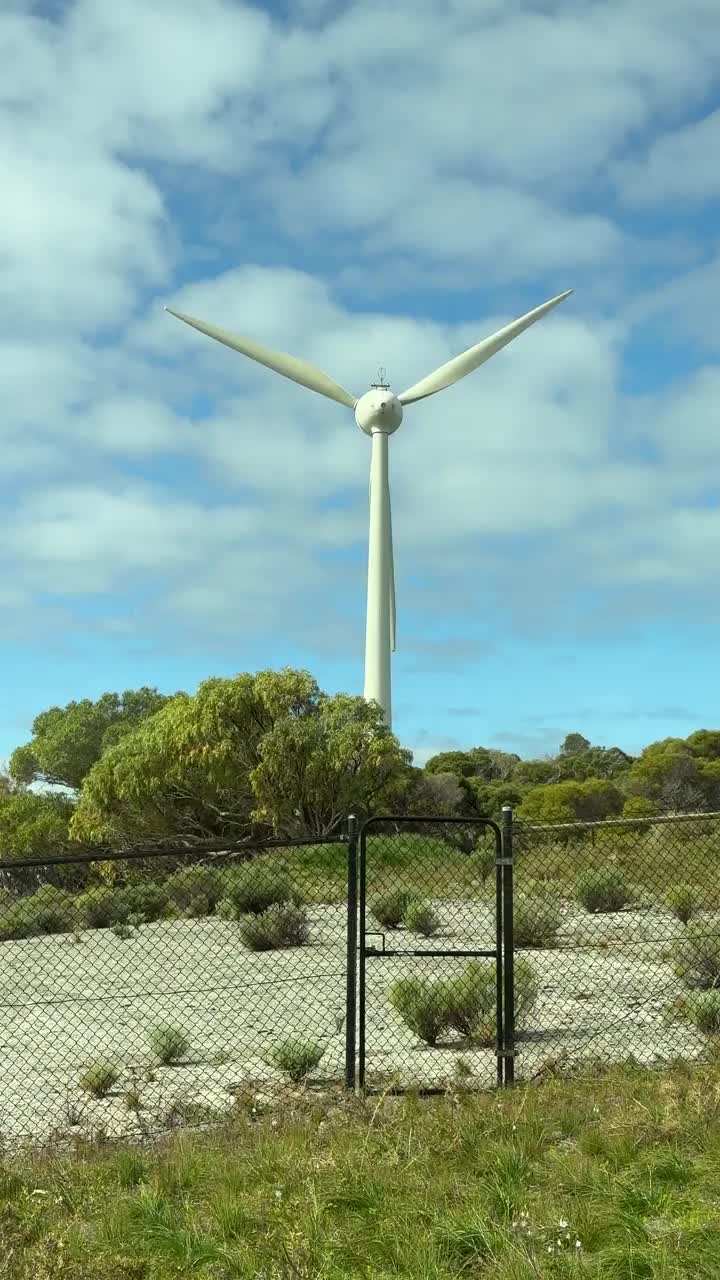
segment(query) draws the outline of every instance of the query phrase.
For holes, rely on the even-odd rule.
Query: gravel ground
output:
[[[341,1080],[344,1072],[345,908],[343,904],[311,908],[312,945],[280,952],[251,953],[241,945],[235,924],[211,918],[148,924],[124,940],[105,929],[85,931],[77,943],[68,935],[0,943],[0,1133],[8,1148],[21,1141],[43,1144],[58,1132],[96,1132],[99,1126],[110,1136],[139,1135],[139,1120],[122,1101],[136,1074],[142,1100],[141,1120],[149,1133],[167,1129],[170,1106],[197,1104],[218,1115],[228,1110],[244,1080],[269,1089],[282,1078],[262,1061],[269,1046],[290,1035],[316,1039],[328,1046],[313,1080]],[[678,1056],[693,1058],[703,1052],[704,1036],[680,1024],[665,1026],[661,1012],[682,988],[663,955],[682,927],[666,914],[649,910],[590,917],[567,905],[558,949],[531,952],[540,980],[540,997],[519,1040],[516,1078],[528,1077],[556,1057],[620,1059],[632,1054],[641,1062]],[[491,1049],[463,1050],[459,1042],[432,1049],[418,1042],[388,1004],[385,993],[392,980],[412,973],[436,976],[462,971],[468,960],[401,957],[367,958],[366,1082],[370,1085],[394,1073],[402,1085],[438,1086],[450,1075],[459,1053],[471,1066],[479,1086],[493,1086],[496,1060]],[[386,947],[487,949],[495,945],[492,909],[480,903],[435,901],[442,931],[430,940],[392,930],[386,934]],[[163,1021],[186,1030],[191,1046],[180,1064],[155,1067],[154,1081],[143,1078],[152,1058],[146,1042],[147,1030]],[[122,1071],[116,1087],[105,1099],[89,1099],[76,1083],[83,1068],[98,1058],[111,1058]]]

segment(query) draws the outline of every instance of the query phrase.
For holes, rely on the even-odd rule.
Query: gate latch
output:
[[[376,932],[372,931],[365,934],[366,937],[371,936],[380,936],[382,939],[382,948],[378,949],[374,947],[365,947],[365,955],[376,955],[385,953],[385,934],[379,931]]]

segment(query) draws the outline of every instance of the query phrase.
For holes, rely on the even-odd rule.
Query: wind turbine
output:
[[[276,372],[354,411],[356,423],[372,441],[369,498],[369,529],[364,698],[380,703],[387,726],[391,727],[391,651],[395,652],[396,614],[390,495],[388,476],[388,439],[399,427],[403,418],[403,408],[451,386],[480,366],[572,293],[571,288],[537,307],[451,360],[397,396],[384,381],[381,370],[380,381],[358,399],[320,370],[305,361],[274,350],[168,307],[166,311],[199,331]]]

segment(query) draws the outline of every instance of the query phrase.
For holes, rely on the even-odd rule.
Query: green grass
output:
[[[0,1262],[5,1280],[91,1280],[167,1280],[171,1277],[348,1280],[558,1280],[709,1280],[717,1275],[720,1240],[720,1067],[711,1064],[649,1073],[635,1066],[619,1067],[584,1080],[553,1078],[507,1092],[475,1096],[459,1088],[448,1097],[352,1100],[288,1093],[284,1104],[253,1116],[248,1105],[215,1135],[177,1133],[155,1150],[81,1147],[73,1155],[7,1158],[0,1166]]]

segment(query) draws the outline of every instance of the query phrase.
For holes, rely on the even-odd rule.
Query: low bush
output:
[[[75,921],[72,896],[55,886],[45,885],[31,895],[17,899],[4,910],[0,908],[0,940],[18,939],[47,934],[58,934],[72,931]]]
[[[478,959],[470,962],[462,974],[441,982],[442,995],[447,1012],[448,1027],[475,1043],[494,1042],[496,1031],[496,1002],[497,994],[495,961]],[[533,1006],[537,998],[538,984],[534,969],[528,962],[521,958],[515,958],[515,1024],[518,1029],[523,1019]]]
[[[676,975],[682,979],[688,987],[705,990],[720,987],[720,920],[716,917],[711,920],[697,920],[689,922],[682,937],[677,940],[671,951]]]
[[[145,922],[154,922],[164,917],[168,912],[170,905],[170,900],[164,888],[152,883],[142,883],[129,886],[124,891],[125,900],[127,901],[130,914],[143,916]]]
[[[389,1000],[410,1030],[428,1045],[435,1046],[448,1025],[448,1008],[444,992],[438,984],[417,976],[411,976],[398,981],[389,989]]]
[[[81,1076],[78,1082],[80,1087],[83,1091],[100,1098],[107,1096],[119,1079],[119,1071],[112,1063],[105,1061],[98,1061],[87,1068]]]
[[[409,930],[427,937],[434,935],[438,931],[439,923],[437,915],[429,904],[416,900],[409,904],[402,918],[403,925]]]
[[[703,1033],[709,1035],[715,1035],[720,1034],[720,990],[705,990],[688,993],[673,1005],[671,1013],[685,1021],[692,1023]]]
[[[224,878],[216,869],[201,865],[194,865],[180,868],[167,879],[163,887],[166,894],[178,911],[187,916],[198,918],[213,914],[217,904],[224,894]]]
[[[697,914],[699,907],[699,901],[697,892],[690,884],[680,884],[673,887],[668,894],[667,904],[672,914],[683,924],[687,924],[691,917]]]
[[[181,1029],[167,1024],[159,1024],[148,1032],[148,1045],[159,1061],[165,1065],[176,1063],[186,1054],[191,1041]]]
[[[101,886],[88,890],[76,898],[76,909],[83,924],[91,928],[104,928],[117,924],[126,923],[131,909],[124,890]]]
[[[133,935],[133,930],[130,926],[130,924],[120,923],[113,925],[111,930],[114,935],[121,939],[130,939]]]
[[[559,902],[548,894],[533,896],[518,895],[513,904],[513,928],[515,945],[519,947],[553,947],[562,919]]]
[[[285,871],[267,862],[251,861],[234,870],[233,874],[226,882],[225,892],[221,897],[227,898],[232,903],[237,917],[249,914],[259,915],[274,905],[292,902],[300,906],[300,895],[294,891]]]
[[[591,913],[614,912],[620,910],[632,899],[622,871],[614,867],[592,869],[582,874],[577,878],[575,890],[577,900]]]
[[[388,998],[409,1029],[430,1046],[435,1046],[445,1033],[452,1030],[472,1043],[483,1044],[494,1042],[496,1030],[496,970],[494,961],[475,960],[469,963],[463,973],[449,979],[431,980],[419,977],[402,978],[389,989]],[[537,1000],[538,984],[534,970],[528,962],[518,958],[515,965],[515,1023],[517,1028]]]
[[[304,945],[309,941],[309,925],[305,908],[292,902],[283,902],[274,904],[258,915],[248,914],[240,917],[239,922],[240,937],[245,945],[253,951],[262,951]]]
[[[315,1042],[296,1039],[288,1039],[273,1047],[263,1060],[269,1065],[283,1072],[295,1083],[302,1081],[320,1062],[325,1052],[325,1047]]]
[[[368,904],[371,912],[377,921],[384,927],[390,929],[398,927],[410,905],[413,896],[407,891],[396,889],[375,896]]]

